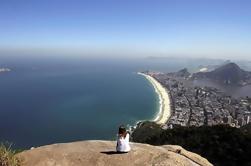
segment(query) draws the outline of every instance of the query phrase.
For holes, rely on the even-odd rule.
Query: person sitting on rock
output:
[[[131,149],[129,143],[129,139],[130,135],[129,132],[127,132],[126,128],[124,126],[120,126],[118,132],[117,144],[116,148],[117,152],[124,153],[126,153],[130,151]]]

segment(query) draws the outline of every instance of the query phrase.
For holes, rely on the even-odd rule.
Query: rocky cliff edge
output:
[[[94,165],[101,166],[107,165],[111,166],[113,165],[120,166],[143,166],[141,165],[147,166],[149,165],[160,166],[212,166],[212,164],[204,158],[194,153],[188,151],[179,146],[173,145],[156,146],[146,145],[148,144],[131,143],[132,150],[128,153],[124,154],[118,154],[113,150],[115,150],[116,142],[112,141],[100,141],[95,140],[91,141],[85,141],[69,143],[63,143],[44,146],[25,151],[16,155],[22,160],[22,165],[27,166],[90,166]]]

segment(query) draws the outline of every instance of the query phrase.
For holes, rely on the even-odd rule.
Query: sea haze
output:
[[[149,120],[153,118],[158,108],[158,100],[153,88],[149,82],[143,77],[136,74],[137,68],[132,64],[126,61],[94,60],[51,59],[21,60],[16,61],[12,60],[6,61],[5,66],[10,67],[13,71],[0,74],[0,118],[0,132],[1,130],[0,140],[15,143],[14,147],[25,148],[53,143],[92,139],[115,139],[117,128],[120,124],[133,125],[140,120]],[[1,65],[4,64],[2,60]]]

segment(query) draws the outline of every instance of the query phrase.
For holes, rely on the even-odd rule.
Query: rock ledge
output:
[[[96,165],[101,166],[105,165],[128,166],[136,165],[140,166],[142,165],[149,166],[147,165],[179,166],[213,166],[206,159],[194,153],[187,151],[181,147],[175,145],[153,146],[145,144],[131,143],[132,151],[128,153],[124,154],[115,154],[115,148],[116,142],[112,141],[103,141],[94,140],[90,141],[84,141],[69,143],[63,143],[44,146],[22,152],[16,155],[22,160],[22,165],[27,166],[71,166]]]

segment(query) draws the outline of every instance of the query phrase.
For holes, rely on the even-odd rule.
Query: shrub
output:
[[[0,146],[0,166],[20,166],[20,160],[15,156],[16,152],[16,151],[11,149],[11,144],[7,143],[1,143]]]
[[[239,129],[223,125],[208,127],[210,126],[194,127],[185,127],[177,126],[172,129],[163,130],[160,126],[148,122],[143,125],[139,126],[132,134],[134,142],[146,143],[154,145],[158,145],[173,144],[179,145],[188,150],[199,154],[206,158],[216,166],[234,166],[238,165],[247,166],[251,165],[251,158],[250,160],[251,152],[251,140],[250,125]]]

